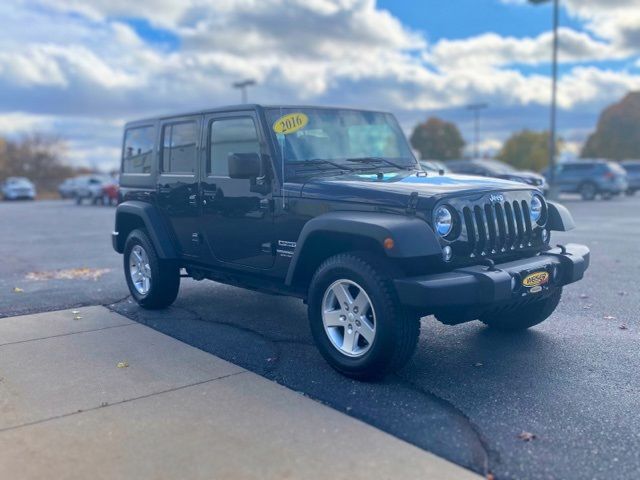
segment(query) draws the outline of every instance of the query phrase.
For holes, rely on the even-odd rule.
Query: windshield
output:
[[[270,134],[274,136],[279,161],[283,160],[287,178],[307,167],[315,167],[325,169],[334,169],[343,167],[347,170],[373,168],[407,168],[416,166],[416,161],[411,152],[404,135],[393,115],[386,113],[339,109],[317,108],[273,108],[266,111]]]

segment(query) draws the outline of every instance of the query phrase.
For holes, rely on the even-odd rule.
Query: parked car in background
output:
[[[564,162],[556,166],[554,181],[559,193],[579,193],[584,200],[594,200],[598,194],[605,199],[626,192],[628,187],[627,176],[625,169],[615,162],[597,159],[587,159],[576,161]],[[549,179],[548,170],[545,170],[545,176]]]
[[[23,199],[34,200],[36,196],[36,189],[33,183],[28,179],[24,177],[8,177],[2,184],[1,189],[3,200],[14,200]]]
[[[445,173],[450,173],[450,171],[445,164],[446,163],[436,160],[421,160],[419,161],[421,168],[427,172],[439,173],[441,172]]]
[[[111,178],[111,181],[105,183],[102,187],[102,205],[116,205],[118,202],[119,189],[118,178]]]
[[[640,160],[627,160],[620,163],[627,173],[628,186],[626,192],[629,195],[633,195],[640,190]]]
[[[76,178],[67,178],[58,186],[58,190],[60,197],[64,199],[73,198]]]
[[[490,159],[473,159],[471,160],[457,160],[447,161],[446,165],[452,173],[456,173],[504,179],[528,184],[536,187],[546,193],[548,188],[547,183],[543,175],[530,171],[521,171],[501,161]]]
[[[83,176],[77,177],[75,179],[73,191],[73,197],[77,204],[81,204],[84,200],[88,200],[91,204],[96,204],[103,201],[103,187],[112,181],[112,177],[105,175],[87,175]]]

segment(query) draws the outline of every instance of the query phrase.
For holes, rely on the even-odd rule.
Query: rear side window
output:
[[[640,172],[640,164],[625,164],[623,166],[626,171],[636,173]]]
[[[151,170],[155,131],[152,125],[147,127],[140,127],[127,129],[125,135],[122,164],[122,173],[145,174],[150,174]]]
[[[582,173],[587,172],[593,169],[595,165],[591,163],[586,163],[582,164],[567,164],[563,166],[563,172],[570,173]]]
[[[234,153],[260,153],[260,147],[257,131],[253,119],[249,117],[243,117],[241,118],[234,118],[215,120],[210,124],[209,140],[210,142],[209,155],[207,163],[207,174],[213,176],[228,176],[228,155]]]
[[[197,123],[193,121],[163,125],[162,169],[162,173],[189,174],[194,174],[196,166],[196,153]]]

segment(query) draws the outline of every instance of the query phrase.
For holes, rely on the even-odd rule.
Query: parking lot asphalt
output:
[[[574,241],[587,244],[592,250],[592,265],[584,281],[566,288],[563,300],[555,314],[546,322],[526,332],[512,335],[492,332],[477,321],[453,327],[441,325],[430,316],[423,319],[419,347],[413,359],[401,372],[378,383],[358,383],[338,375],[326,365],[311,342],[304,305],[298,300],[264,295],[210,282],[183,281],[177,303],[165,311],[148,312],[138,308],[127,296],[120,259],[110,248],[109,237],[113,221],[113,208],[75,205],[67,202],[0,203],[0,224],[4,233],[0,239],[0,317],[97,303],[105,305],[126,316],[278,382],[429,451],[483,474],[491,472],[499,479],[539,479],[636,478],[640,467],[640,385],[638,341],[640,337],[638,277],[639,273],[640,197],[591,202],[565,200],[579,226],[572,232],[553,235],[554,242]]]

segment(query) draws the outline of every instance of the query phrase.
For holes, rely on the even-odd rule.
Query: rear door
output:
[[[197,228],[199,217],[198,152],[200,145],[200,130],[202,122],[202,116],[190,116],[161,121],[160,126],[159,168],[157,190],[158,207],[171,227],[176,241],[183,257],[196,258],[200,256],[201,244]]]
[[[270,178],[270,172],[264,171],[259,179],[231,179],[228,174],[228,156],[234,153],[258,153],[264,160],[269,153],[260,130],[258,118],[253,110],[244,112],[211,114],[205,118],[205,130],[203,138],[206,145],[202,152],[201,169],[202,216],[200,225],[207,248],[208,261],[242,267],[268,269],[273,266],[275,258],[273,219],[273,205]],[[268,162],[264,161],[265,169]]]

